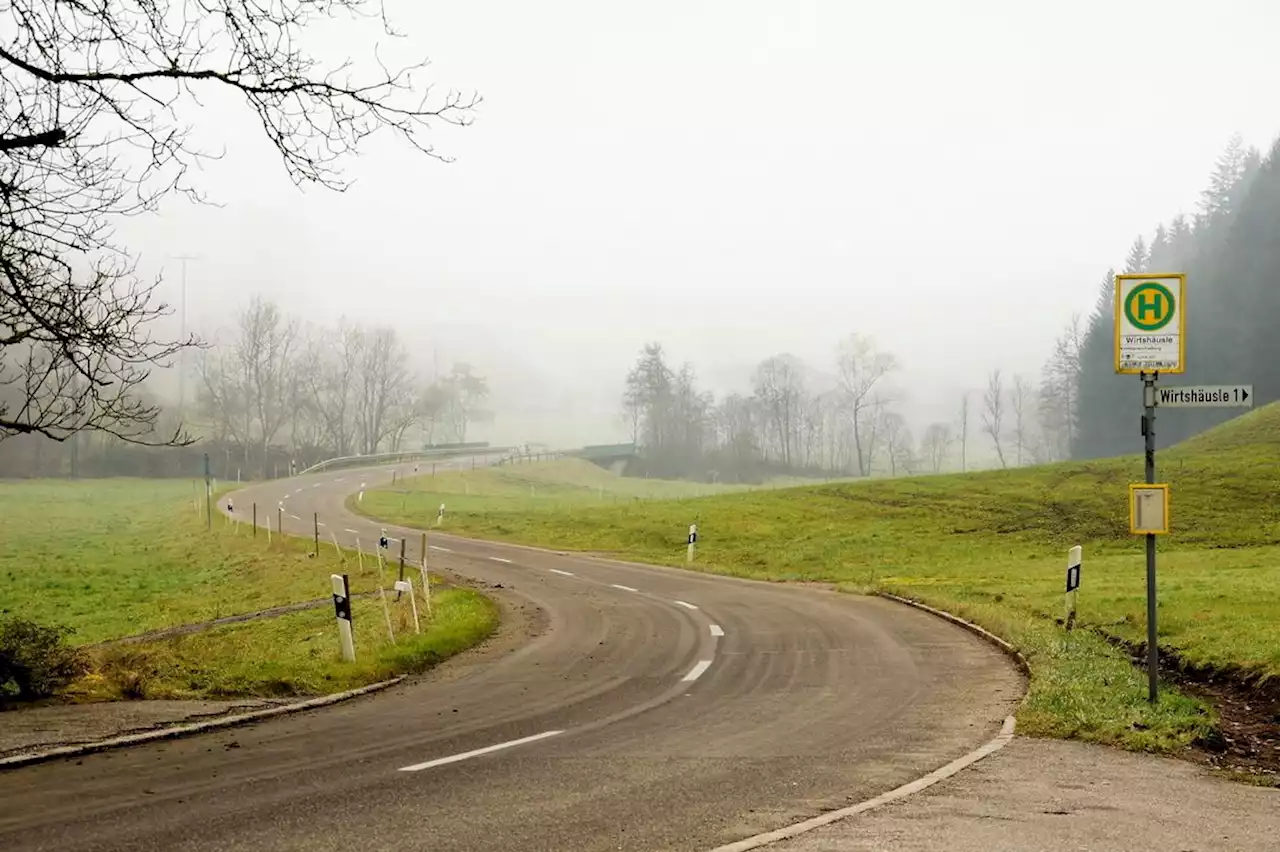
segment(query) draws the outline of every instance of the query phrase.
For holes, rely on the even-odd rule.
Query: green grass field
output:
[[[399,674],[421,671],[487,638],[498,625],[497,605],[472,590],[450,588],[433,594],[433,617],[420,612],[422,632],[415,635],[406,596],[398,604],[389,596],[394,643],[388,633],[384,611],[375,597],[353,600],[353,626],[357,658],[353,664],[340,660],[338,634],[331,608],[309,610],[260,621],[228,625],[172,639],[94,649],[94,673],[76,685],[69,697],[82,700],[258,696],[268,697],[324,694],[383,680]]]
[[[1143,480],[1142,459],[1136,457],[964,475],[948,475],[725,494],[701,499],[632,501],[623,506],[518,499],[456,498],[437,483],[413,482],[408,493],[368,492],[362,507],[406,523],[427,526],[442,498],[451,508],[444,529],[490,538],[615,555],[662,564],[683,565],[687,525],[699,523],[698,570],[764,579],[834,582],[851,591],[885,590],[917,598],[972,618],[1018,645],[1034,669],[1030,694],[1018,717],[1022,732],[1066,736],[1151,749],[1174,749],[1202,735],[1214,724],[1209,709],[1169,689],[1154,709],[1145,702],[1145,676],[1099,633],[1137,642],[1145,638],[1145,572],[1141,538],[1128,534],[1126,484]],[[1160,480],[1171,483],[1172,533],[1160,541],[1160,644],[1190,662],[1241,671],[1264,679],[1280,675],[1280,546],[1280,406],[1247,415],[1158,456]],[[1079,611],[1083,629],[1067,633],[1054,623],[1062,614],[1066,551],[1077,543],[1085,548]],[[484,495],[481,473],[476,471],[467,486]]]
[[[375,589],[374,560],[366,559],[363,573],[354,555],[322,543],[319,558],[310,556],[311,542],[274,535],[269,545],[263,529],[254,538],[248,524],[233,525],[217,512],[208,531],[199,492],[190,480],[108,480],[0,482],[0,612],[74,628],[73,643],[87,644],[329,596],[329,574],[348,572],[355,594]],[[342,687],[377,680],[394,671],[410,671],[460,649],[459,638],[475,644],[494,630],[497,616],[484,599],[469,591],[446,591],[438,617],[420,639],[390,646],[379,606],[357,626],[368,633],[361,645],[369,651],[350,666],[340,660],[331,609],[324,609],[223,627],[193,636],[110,651],[94,651],[99,676],[72,688],[82,699],[124,696],[269,694],[290,688],[307,694],[331,684]],[[313,642],[321,625],[330,627],[328,642]],[[127,688],[137,676],[148,681],[145,690]]]

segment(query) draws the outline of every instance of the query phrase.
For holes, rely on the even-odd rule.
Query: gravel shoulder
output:
[[[1280,790],[1235,783],[1187,761],[1129,753],[1101,746],[1018,737],[994,755],[914,796],[767,847],[772,852],[856,852],[890,849],[900,852],[1147,852],[1274,852],[1280,833]]]

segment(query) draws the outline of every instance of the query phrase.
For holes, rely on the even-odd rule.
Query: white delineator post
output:
[[[1074,546],[1069,551],[1067,566],[1065,602],[1065,626],[1067,630],[1073,629],[1076,620],[1077,598],[1080,583],[1082,566],[1082,546]]]
[[[336,617],[338,623],[341,648],[344,660],[352,663],[355,659],[355,654],[352,629],[352,621],[349,585],[347,575],[331,574],[331,585]]]
[[[445,504],[441,503],[438,510],[435,526],[439,527],[442,523],[445,512]]]
[[[412,616],[416,635],[421,632],[412,583],[411,579],[407,578],[403,580],[397,580],[395,584],[395,590],[398,592],[407,593],[411,607]]]
[[[695,550],[697,539],[697,524],[691,524],[689,528],[687,543],[687,562],[692,562],[694,558]]]
[[[362,482],[360,486],[358,497],[358,502],[362,502],[365,488],[367,483]]]

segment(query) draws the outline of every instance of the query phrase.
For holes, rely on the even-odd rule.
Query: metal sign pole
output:
[[[1148,700],[1154,705],[1158,699],[1158,660],[1156,562],[1156,535],[1147,532],[1146,538],[1147,632]],[[1156,403],[1156,381],[1159,373],[1142,373],[1144,405],[1143,433],[1145,441],[1145,482],[1153,485],[1156,481],[1154,426]]]

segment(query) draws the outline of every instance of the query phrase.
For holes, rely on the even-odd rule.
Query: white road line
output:
[[[548,569],[553,573],[555,573],[566,576],[575,576],[572,572],[565,571],[558,569]]]
[[[511,564],[512,560],[506,558],[494,556],[489,557],[490,560],[502,563]]]
[[[684,682],[691,682],[696,680],[712,665],[712,660],[701,660],[686,674],[682,680]]]
[[[311,486],[312,489],[320,488],[323,483],[316,483]]]
[[[682,606],[691,610],[697,610],[698,607],[690,603],[680,600],[675,600],[674,603],[678,605]]]
[[[630,592],[638,592],[638,589],[631,587],[619,584],[609,584],[614,588],[615,588]]]
[[[319,522],[316,524],[320,527],[326,527],[327,525],[323,522]]]
[[[345,527],[345,532],[346,532],[358,535],[359,531],[354,529],[346,528]]]
[[[710,632],[712,636],[719,637],[723,637],[725,634],[723,629],[719,625],[715,624],[710,624]]]
[[[501,743],[462,753],[417,764],[401,767],[399,771],[414,772],[460,761],[548,738],[563,733],[563,730],[552,730],[535,735]]]
[[[344,481],[344,478],[338,478],[333,481],[336,483],[340,483]]]
[[[429,549],[444,552],[450,553],[454,552],[451,549],[439,546],[433,545],[429,545]]]
[[[291,514],[287,515],[292,519],[299,520],[301,520],[301,517],[296,515]]]

